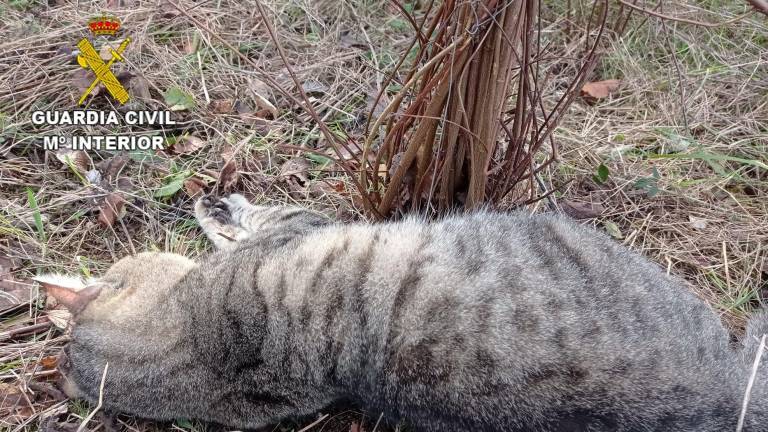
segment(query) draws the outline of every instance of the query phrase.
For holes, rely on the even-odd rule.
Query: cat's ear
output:
[[[102,288],[102,284],[94,284],[86,286],[84,282],[79,278],[52,274],[38,276],[33,278],[41,284],[49,295],[53,296],[56,300],[66,308],[74,315],[83,311],[88,305],[92,301],[98,297]]]

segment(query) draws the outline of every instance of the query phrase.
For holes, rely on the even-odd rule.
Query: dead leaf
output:
[[[0,409],[0,418],[2,418],[4,424],[18,424],[22,422],[35,412],[30,408],[26,398],[20,388],[16,385],[5,383],[0,383]],[[34,399],[32,396],[30,399]]]
[[[294,177],[306,185],[309,181],[308,171],[311,169],[311,164],[307,159],[300,157],[292,157],[282,165],[280,172],[280,176],[284,178]]]
[[[51,309],[46,312],[46,315],[53,324],[56,327],[63,330],[69,327],[69,325],[72,319],[72,314],[67,310],[62,308],[60,309]],[[52,304],[56,300],[51,296],[47,296],[49,304]]]
[[[353,421],[350,425],[349,432],[363,432],[363,430],[359,424],[360,423],[354,422]]]
[[[221,99],[217,100],[210,101],[209,107],[213,113],[220,114],[231,114],[235,106],[235,101],[232,99]]]
[[[71,72],[70,77],[72,84],[72,86],[77,92],[76,98],[79,99],[83,93],[87,90],[95,79],[95,77],[91,71],[81,68],[77,68]],[[102,84],[97,84],[90,93],[90,97],[94,97],[99,95],[103,86]]]
[[[194,198],[204,195],[204,190],[206,186],[206,182],[198,177],[190,177],[183,181],[183,188],[187,195]]]
[[[131,78],[126,85],[130,95],[135,98],[145,100],[151,99],[151,96],[149,86],[149,82],[143,77],[138,75]]]
[[[116,190],[122,191],[125,192],[131,192],[136,189],[135,188],[130,178],[124,177],[119,177],[116,183]]]
[[[689,220],[690,226],[694,229],[698,230],[702,230],[706,229],[708,224],[706,219],[697,217],[692,215],[689,215]]]
[[[579,202],[569,200],[565,200],[560,203],[562,210],[574,219],[588,219],[595,218],[601,215],[604,210],[603,206],[597,203]]]
[[[235,149],[232,145],[228,143],[224,143],[221,148],[220,153],[221,158],[226,162],[232,160],[235,156]]]
[[[607,80],[587,83],[582,87],[581,92],[582,97],[589,99],[600,99],[608,97],[611,94],[617,91],[622,81],[615,79]]]
[[[248,82],[248,88],[251,92],[256,93],[262,95],[270,95],[270,88],[267,84],[260,80],[256,78],[251,78]]]
[[[365,42],[357,37],[357,32],[347,31],[340,35],[339,42],[339,46],[346,48],[354,48],[366,50],[369,48]]]
[[[248,88],[253,96],[257,109],[255,115],[265,118],[271,116],[273,119],[278,117],[279,112],[275,105],[271,103],[267,97],[270,93],[270,88],[263,82],[257,79],[249,80]]]
[[[239,174],[237,170],[237,164],[235,159],[231,158],[226,161],[219,174],[216,186],[219,192],[229,192],[232,190],[239,180]]]
[[[255,115],[259,117],[266,118],[270,118],[274,119],[278,117],[279,113],[277,109],[271,102],[261,95],[253,92],[254,99],[259,109],[256,111]]]
[[[7,256],[0,255],[0,279],[4,278],[11,275],[12,270],[20,267],[20,263],[17,260],[6,257]]]
[[[86,152],[82,150],[75,150],[65,147],[61,147],[56,151],[55,156],[60,162],[66,166],[72,166],[77,170],[79,174],[84,175],[89,169],[91,161],[90,158]]]
[[[7,309],[30,301],[32,293],[31,284],[24,283],[16,279],[12,272],[20,266],[19,262],[3,255],[0,255],[0,310]]]
[[[328,92],[328,86],[316,80],[311,79],[302,83],[302,89],[306,94],[323,95]]]
[[[124,208],[125,200],[121,193],[113,192],[106,196],[106,197],[99,207],[98,223],[104,227],[111,227],[117,219],[122,217],[124,213]]]
[[[131,158],[123,152],[97,163],[96,167],[102,174],[103,178],[110,184],[118,178],[120,173]]]
[[[176,154],[187,154],[198,150],[205,146],[206,142],[202,139],[196,136],[192,135],[183,135],[177,139],[176,143],[171,147],[171,151]]]
[[[321,138],[320,142],[318,142],[318,148],[327,147],[324,153],[333,159],[338,159],[340,154],[340,160],[357,162],[361,159],[362,151],[359,147],[349,142],[345,145],[338,144],[338,154],[333,147],[325,144],[326,142],[324,138]],[[368,155],[369,160],[373,161],[374,157],[373,152],[369,152]]]
[[[38,362],[38,364],[44,369],[52,369],[56,367],[58,363],[58,357],[54,356],[48,356],[41,358]]]
[[[123,42],[124,38],[123,39],[113,40],[105,42],[101,47],[99,51],[99,55],[102,60],[107,62],[113,58],[112,50],[116,51]]]
[[[160,11],[163,18],[174,18],[180,15],[182,13],[167,0],[162,0],[158,6],[156,10]]]

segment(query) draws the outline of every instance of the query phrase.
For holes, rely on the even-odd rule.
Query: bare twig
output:
[[[82,422],[78,428],[76,432],[82,432],[86,428],[88,424],[91,420],[101,408],[103,404],[103,397],[104,389],[108,368],[108,363],[106,363],[104,369],[101,380],[99,388],[99,394],[98,401],[97,405]]]
[[[278,48],[279,54],[296,85],[302,99],[300,100],[286,90],[269,75],[265,72],[251,59],[234,46],[197,19],[193,17],[172,0],[168,0],[169,4],[200,28],[223,44],[243,61],[249,64],[264,82],[287,98],[306,112],[319,127],[323,135],[337,154],[339,164],[349,176],[359,191],[364,205],[374,216],[379,214],[371,202],[365,188],[358,182],[354,173],[344,159],[339,148],[339,142],[336,136],[321,119],[312,105],[290,66],[281,45],[276,36],[273,28],[260,2],[256,2],[257,6],[262,17],[267,26],[271,38]]]
[[[330,415],[326,414],[325,414],[323,415],[313,422],[297,431],[298,432],[305,432],[309,430],[319,424],[323,421]]]
[[[627,1],[628,0],[618,0],[623,5],[648,15],[667,20],[690,24],[710,28],[714,28],[732,24],[739,21],[752,14],[751,11],[737,16],[731,19],[722,22],[710,23],[698,21],[667,15],[643,8]],[[764,0],[752,0],[755,2],[759,3]],[[753,3],[754,7],[759,9],[758,6]]]
[[[743,429],[747,410],[751,395],[752,388],[754,384],[758,370],[759,364],[765,348],[766,335],[764,334],[761,338],[759,346],[753,363],[750,377],[746,387],[742,407],[735,432],[741,432]]]

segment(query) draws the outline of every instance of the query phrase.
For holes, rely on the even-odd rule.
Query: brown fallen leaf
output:
[[[91,161],[90,158],[86,152],[82,150],[73,150],[69,148],[61,147],[56,151],[55,156],[60,162],[66,166],[72,166],[77,170],[79,174],[84,175],[90,168]]]
[[[67,328],[70,324],[72,320],[72,314],[62,306],[59,306],[59,308],[53,308],[55,300],[52,296],[48,296],[46,307],[50,310],[47,310],[46,315],[51,322],[58,328],[63,330]]]
[[[205,146],[206,142],[202,139],[196,136],[192,135],[183,135],[177,139],[176,143],[170,149],[173,153],[178,154],[187,154],[198,150]]]
[[[193,176],[186,179],[183,183],[183,188],[187,195],[194,198],[204,195],[204,190],[206,186],[206,182],[198,177]]]
[[[0,418],[3,418],[3,424],[13,425],[21,423],[29,415],[35,413],[29,406],[27,399],[19,387],[15,385],[7,383],[0,383],[0,392],[3,396],[0,399]]]
[[[141,76],[138,75],[131,77],[126,86],[130,95],[135,98],[145,100],[151,99],[149,84],[148,80]]]
[[[617,91],[621,83],[621,81],[617,79],[611,79],[595,82],[589,82],[584,85],[581,90],[581,96],[587,99],[591,99],[593,100],[605,98],[616,91]]]
[[[256,78],[251,78],[248,82],[248,89],[252,92],[262,95],[270,95],[270,88],[267,84],[260,80]]]
[[[220,193],[227,193],[232,190],[239,180],[239,174],[237,168],[236,159],[232,158],[231,159],[227,159],[219,174],[216,185],[217,190]]]
[[[95,77],[91,71],[81,68],[77,68],[70,73],[70,79],[73,87],[77,93],[76,98],[77,101],[85,91],[89,88]],[[92,97],[99,95],[103,86],[100,82],[99,84],[95,86],[90,93],[91,98]]]
[[[125,198],[119,192],[114,192],[107,195],[106,197],[99,207],[98,223],[104,227],[111,227],[118,218],[121,218],[124,213]]]
[[[233,112],[236,102],[232,99],[221,99],[217,100],[210,101],[209,107],[213,113],[220,114],[230,114]]]
[[[591,219],[600,216],[604,210],[603,206],[597,203],[579,202],[568,200],[560,202],[561,207],[564,212],[575,219]]]
[[[254,100],[258,108],[258,109],[255,113],[256,116],[264,118],[270,118],[274,119],[278,117],[279,113],[277,109],[271,102],[261,95],[256,93],[253,93]]]
[[[321,82],[313,79],[310,79],[302,83],[301,87],[305,94],[310,95],[316,95],[321,96],[327,93],[328,90],[328,86]]]
[[[369,48],[365,41],[357,37],[357,32],[346,31],[341,34],[338,43],[340,47],[347,48],[356,48],[365,50]]]
[[[17,305],[26,303],[30,301],[32,293],[31,284],[25,283],[15,278],[12,271],[20,266],[19,262],[0,254],[0,311],[17,306]]]
[[[256,115],[265,118],[271,117],[272,118],[277,118],[279,113],[275,105],[269,101],[268,96],[270,93],[270,88],[263,82],[257,79],[251,79],[248,84],[248,88],[250,91],[256,104]]]
[[[58,363],[58,357],[54,356],[48,356],[41,358],[38,362],[38,364],[44,369],[52,369],[56,367]]]
[[[292,157],[281,166],[280,172],[280,176],[286,179],[294,177],[304,184],[308,183],[310,179],[307,173],[311,168],[311,164],[307,159],[300,157]]]
[[[112,40],[104,43],[101,47],[99,51],[99,55],[101,59],[107,62],[113,58],[112,50],[116,51],[123,42],[124,38],[122,39]]]
[[[126,153],[120,153],[98,163],[96,167],[102,174],[103,178],[107,183],[111,183],[120,177],[119,175],[124,167],[129,162],[130,158]]]

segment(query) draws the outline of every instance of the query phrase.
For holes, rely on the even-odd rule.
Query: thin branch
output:
[[[76,431],[77,432],[81,432],[85,429],[87,425],[95,415],[101,408],[103,404],[103,396],[106,377],[108,369],[108,363],[106,363],[104,369],[99,389],[99,394],[98,401],[97,405],[91,413],[85,418]]]
[[[708,28],[714,28],[735,23],[752,14],[752,11],[744,13],[729,20],[721,22],[713,23],[702,22],[678,17],[671,16],[643,8],[625,0],[619,0],[620,3],[630,8],[646,14],[652,16],[665,20],[680,22]],[[765,0],[751,0],[757,3],[763,2]],[[758,7],[753,2],[753,6]]]
[[[741,432],[743,429],[748,406],[751,395],[751,391],[755,381],[760,361],[761,358],[765,349],[766,334],[763,334],[753,363],[750,377],[746,388],[741,411],[736,428],[736,432]]]
[[[328,414],[324,414],[315,421],[299,430],[296,432],[305,432],[319,424],[329,416]]]
[[[252,59],[245,55],[238,49],[219,35],[211,30],[199,20],[193,17],[173,0],[168,0],[169,4],[200,28],[223,44],[243,61],[251,66],[264,82],[304,110],[320,128],[321,132],[343,162],[343,156],[338,147],[338,141],[336,137],[322,120],[312,106],[301,85],[289,65],[282,47],[277,38],[268,16],[264,12],[261,4],[258,0],[256,4],[273,41],[278,49],[279,54],[296,85],[300,93],[302,100],[300,100],[285,89],[255,63]],[[347,163],[339,164],[349,176],[360,193],[364,207],[375,216],[381,218],[364,187],[360,183]]]

